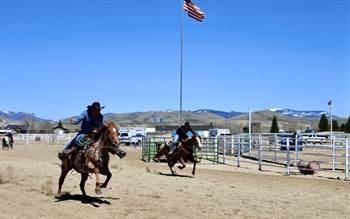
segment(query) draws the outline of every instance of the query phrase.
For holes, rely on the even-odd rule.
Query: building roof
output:
[[[175,130],[176,130],[180,127],[178,126],[169,126],[166,125],[162,126],[155,126],[156,131],[161,132],[169,132]],[[210,129],[215,128],[213,126],[205,125],[200,126],[202,125],[195,126],[197,125],[191,125],[191,128],[194,130],[206,131]]]
[[[52,129],[56,130],[57,129],[61,129],[65,131],[70,130],[68,129],[67,129],[61,126],[56,126]]]
[[[28,128],[24,125],[7,125],[4,129],[14,130],[19,128],[20,129],[22,130],[20,131],[26,131],[27,129]]]

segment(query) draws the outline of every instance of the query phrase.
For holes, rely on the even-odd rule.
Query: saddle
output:
[[[93,138],[92,138],[87,134],[81,134],[76,137],[76,145],[69,149],[64,153],[59,153],[58,155],[59,159],[63,159],[70,154],[74,152],[76,152],[83,151],[84,155],[87,147],[93,143]]]

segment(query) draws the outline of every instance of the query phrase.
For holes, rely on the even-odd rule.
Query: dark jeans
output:
[[[76,139],[78,135],[82,134],[84,133],[80,131],[72,140],[70,143],[68,143],[64,149],[65,150],[67,150],[71,148],[75,145],[76,145]]]

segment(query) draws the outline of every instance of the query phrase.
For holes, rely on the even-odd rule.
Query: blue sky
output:
[[[97,101],[106,106],[102,113],[120,113],[180,109],[181,14],[182,0],[116,0],[102,1],[64,0],[1,0],[1,41],[0,110],[33,113],[38,117],[49,119],[62,119],[80,114],[92,102]],[[276,108],[287,108],[297,110],[330,110],[327,102],[333,98],[332,115],[348,118],[350,113],[350,0],[208,0],[193,0],[207,16],[202,23],[191,18],[184,12],[183,20],[182,93],[182,110],[208,109],[244,112]]]

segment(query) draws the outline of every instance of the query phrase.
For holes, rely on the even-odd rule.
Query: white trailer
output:
[[[230,135],[230,129],[221,129],[217,128],[215,129],[211,129],[207,130],[209,131],[209,137],[216,137],[222,135]]]
[[[136,145],[140,145],[143,137],[146,137],[146,128],[140,127],[120,127],[119,129],[120,135],[119,133],[120,142],[125,144],[126,145],[134,144]]]

